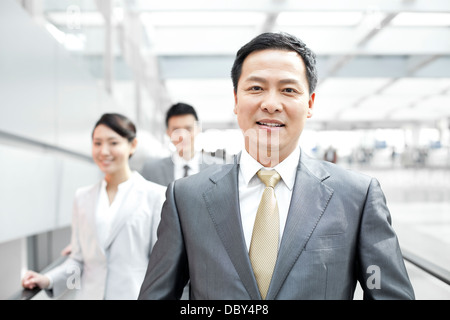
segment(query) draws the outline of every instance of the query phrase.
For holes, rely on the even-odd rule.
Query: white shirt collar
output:
[[[135,178],[136,180],[137,171],[132,171],[132,173],[128,179],[118,185],[118,190],[125,190],[129,188],[132,184],[132,182]],[[101,187],[102,189],[106,189],[107,183],[105,179],[103,179],[101,183]]]
[[[290,190],[292,190],[294,185],[298,165],[300,156],[300,147],[297,147],[289,156],[280,163],[273,168],[265,168],[258,162],[252,157],[249,154],[245,149],[241,151],[240,164],[240,169],[245,182],[248,185],[252,179],[261,168],[268,170],[274,169],[279,173],[283,181]]]
[[[192,168],[194,168],[198,165],[199,161],[199,156],[200,158],[199,152],[195,152],[194,156],[188,161],[181,157],[179,155],[177,152],[174,152],[172,156],[172,160],[173,160],[175,165],[181,166],[181,167],[187,164],[189,166]]]

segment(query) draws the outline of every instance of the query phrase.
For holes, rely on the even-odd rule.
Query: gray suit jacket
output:
[[[358,280],[363,290],[365,299],[414,299],[414,293],[404,263],[396,235],[391,225],[391,219],[380,184],[373,178],[343,169],[331,163],[313,159],[301,153],[289,211],[271,284],[266,299],[352,299]],[[141,288],[139,299],[178,299],[186,282],[191,279],[191,299],[261,299],[248,255],[241,224],[238,188],[238,175],[239,167],[237,163],[211,167],[193,176],[175,181],[169,185],[158,231],[158,240],[151,255],[145,279]]]
[[[168,186],[174,179],[174,163],[171,157],[166,157],[164,158],[150,159],[144,163],[143,167],[140,172],[143,177],[148,180],[164,186]],[[200,161],[199,165],[200,171],[206,168],[212,164],[218,164],[221,159],[205,155],[200,156]]]

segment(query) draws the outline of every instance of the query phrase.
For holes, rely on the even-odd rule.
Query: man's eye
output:
[[[250,87],[250,91],[258,91],[262,90],[262,88],[258,86],[252,86],[254,87]]]
[[[285,88],[284,91],[288,93],[294,93],[297,91],[295,89],[291,88]]]

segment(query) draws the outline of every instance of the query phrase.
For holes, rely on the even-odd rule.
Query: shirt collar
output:
[[[123,182],[118,185],[118,190],[123,190],[128,189],[132,184],[132,182],[135,178],[136,180],[137,171],[134,171],[133,169],[131,176],[130,174],[130,178]],[[101,183],[101,189],[107,190],[106,189],[107,183],[105,179],[103,179]]]
[[[295,179],[300,156],[300,149],[298,146],[289,156],[280,163],[273,168],[265,168],[258,162],[252,157],[249,154],[245,149],[241,151],[240,164],[240,169],[246,185],[248,185],[252,179],[261,168],[268,170],[274,169],[278,172],[289,190],[292,190],[295,182]]]
[[[172,159],[176,165],[181,166],[187,165],[191,167],[192,168],[196,166],[199,162],[199,153],[197,152],[195,152],[194,156],[188,161],[181,157],[179,155],[177,152],[174,152],[172,156]]]

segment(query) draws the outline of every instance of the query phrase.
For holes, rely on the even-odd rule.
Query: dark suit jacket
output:
[[[145,162],[142,169],[140,172],[143,177],[148,180],[164,186],[169,186],[170,182],[174,181],[174,163],[171,157],[162,158],[150,159]],[[200,171],[208,167],[209,165],[221,163],[221,159],[205,155],[200,156],[200,161],[199,165]]]
[[[367,299],[414,299],[414,293],[406,270],[397,238],[391,224],[391,219],[382,190],[376,180],[365,175],[346,170],[331,163],[313,159],[301,153],[289,211],[271,284],[266,299],[352,299],[358,279]],[[175,181],[169,185],[158,231],[158,239],[150,258],[146,276],[141,288],[139,299],[178,299],[186,282],[191,279],[191,299],[261,299],[248,255],[241,224],[238,185],[239,164],[237,163],[211,167],[193,176]]]

